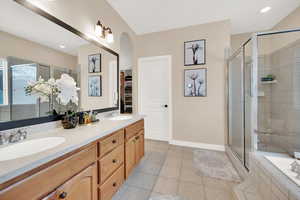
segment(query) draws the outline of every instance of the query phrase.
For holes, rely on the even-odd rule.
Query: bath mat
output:
[[[148,200],[188,200],[184,198],[179,196],[166,195],[163,195],[159,196],[152,197]]]
[[[205,176],[211,177],[213,178],[222,179],[228,181],[240,182],[241,180],[236,170],[235,170],[226,154],[223,152],[210,151],[202,150],[195,150],[193,153],[193,159],[195,167],[199,170],[199,173]]]

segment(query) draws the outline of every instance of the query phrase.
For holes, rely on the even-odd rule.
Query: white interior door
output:
[[[145,120],[145,137],[149,139],[161,140],[168,141],[170,138],[170,107],[171,109],[170,100],[170,90],[171,92],[170,82],[171,56],[161,56],[159,57],[155,57],[139,58],[139,63],[139,113],[146,115]]]

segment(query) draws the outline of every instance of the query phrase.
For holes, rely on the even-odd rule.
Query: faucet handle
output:
[[[9,143],[9,134],[5,132],[0,132],[0,145],[4,145]]]

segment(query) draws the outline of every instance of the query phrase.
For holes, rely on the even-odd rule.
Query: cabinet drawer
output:
[[[105,156],[100,160],[99,165],[100,183],[102,184],[118,167],[124,163],[124,145],[122,145],[118,147],[110,153]]]
[[[105,182],[100,188],[100,199],[103,200],[111,200],[113,196],[118,190],[123,183],[124,179],[124,165],[123,165]]]
[[[0,200],[29,200],[38,199],[50,192],[62,184],[67,180],[96,161],[97,155],[97,150],[96,145],[94,145],[73,155],[55,164],[50,167],[43,170],[27,178],[20,182],[15,184],[0,192]]]
[[[144,129],[144,120],[141,120],[125,128],[125,130],[126,140],[127,140],[134,136],[140,131]]]
[[[124,143],[124,131],[123,129],[116,132],[107,138],[99,142],[99,156],[102,157],[109,152],[118,146]]]

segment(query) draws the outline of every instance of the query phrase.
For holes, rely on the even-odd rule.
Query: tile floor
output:
[[[162,142],[147,140],[145,143],[145,156],[121,188],[118,193],[114,196],[113,200],[148,200],[152,198],[156,200],[157,196],[166,195],[179,196],[184,200],[234,200],[233,191],[233,187],[238,183],[221,180],[203,176],[193,165],[193,149],[175,146]]]

